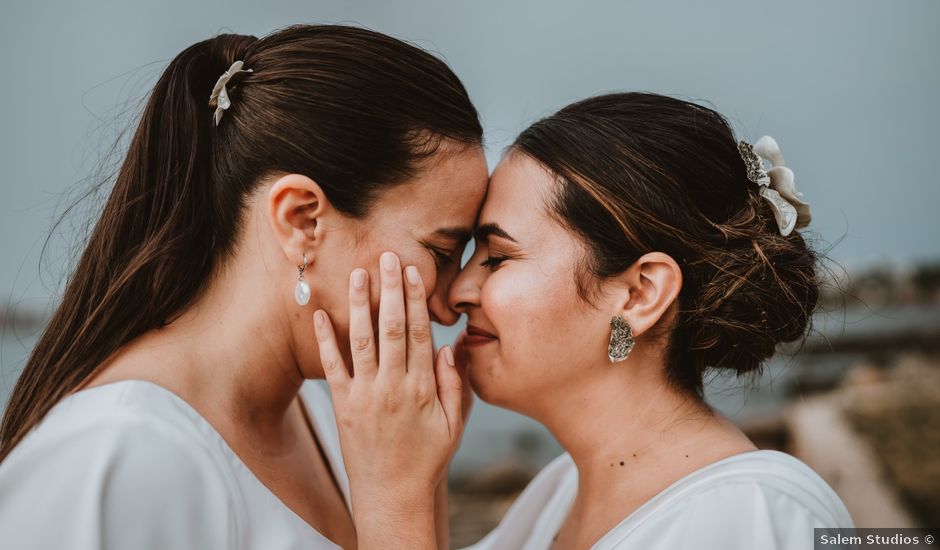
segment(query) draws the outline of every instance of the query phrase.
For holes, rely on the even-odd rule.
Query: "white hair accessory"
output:
[[[787,236],[795,229],[806,227],[811,221],[810,205],[799,198],[803,195],[794,188],[794,172],[785,166],[783,156],[776,141],[771,136],[763,136],[753,146],[744,140],[738,142],[738,149],[747,166],[747,174],[749,179],[760,186],[759,192],[771,205],[781,235]],[[769,170],[764,170],[763,159],[769,160],[773,167]]]
[[[225,110],[231,106],[231,101],[227,93],[226,85],[231,78],[236,74],[242,72],[253,72],[253,69],[242,69],[244,62],[240,60],[236,60],[219,78],[214,87],[210,96],[209,103],[209,107],[216,107],[213,117],[214,122],[217,127],[223,115]]]

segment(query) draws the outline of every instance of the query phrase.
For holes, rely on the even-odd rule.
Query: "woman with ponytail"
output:
[[[325,309],[340,332],[350,322],[346,302],[347,275],[354,267],[366,267],[365,284],[377,287],[380,255],[396,270],[419,280],[430,319],[452,325],[458,315],[446,306],[446,295],[485,193],[487,176],[479,118],[462,84],[442,61],[413,46],[375,32],[348,26],[292,26],[264,37],[223,35],[192,45],[173,59],[155,85],[108,199],[62,297],[14,389],[0,427],[0,541],[17,549],[166,548],[356,548],[348,485],[328,397],[321,386],[306,381],[324,376],[313,328],[313,310]],[[443,538],[443,508],[437,507],[438,533]],[[347,350],[361,344],[341,338]]]

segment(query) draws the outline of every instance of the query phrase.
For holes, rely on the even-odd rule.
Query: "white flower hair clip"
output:
[[[754,145],[742,140],[738,144],[739,151],[746,164],[748,178],[760,186],[759,192],[771,205],[781,235],[787,236],[795,229],[806,227],[811,221],[810,205],[799,198],[803,195],[795,189],[793,171],[785,166],[783,156],[776,141],[771,136],[763,136]],[[773,167],[769,170],[764,170],[763,159],[769,160]]]
[[[216,107],[213,117],[215,126],[217,127],[224,113],[231,105],[231,103],[226,86],[230,79],[236,74],[242,72],[253,72],[253,69],[242,69],[244,62],[240,60],[236,60],[219,78],[214,87],[210,96],[209,103],[209,107]]]

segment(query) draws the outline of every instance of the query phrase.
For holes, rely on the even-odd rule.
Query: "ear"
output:
[[[618,312],[622,314],[630,324],[635,336],[642,334],[655,325],[670,309],[679,294],[682,284],[682,272],[676,261],[666,254],[659,252],[652,252],[641,256],[629,269],[619,276],[621,285],[629,290],[618,305]]]
[[[267,213],[276,239],[290,261],[298,265],[303,264],[303,254],[307,255],[308,263],[313,263],[318,248],[322,246],[324,234],[323,219],[334,210],[321,187],[310,178],[299,174],[288,174],[278,178],[270,187],[267,197]]]

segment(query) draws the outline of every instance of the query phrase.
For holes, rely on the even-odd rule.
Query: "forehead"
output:
[[[443,149],[435,154],[412,181],[392,188],[384,193],[378,204],[382,211],[393,214],[394,221],[408,228],[418,237],[444,227],[462,227],[471,231],[487,190],[488,171],[484,154],[480,147],[469,147],[464,149],[454,150]]]
[[[550,195],[555,183],[552,175],[546,168],[526,155],[516,152],[510,152],[497,166],[490,180],[489,187],[479,220],[480,224],[497,223],[514,236],[520,236],[543,229],[547,229],[546,224],[553,224],[546,211],[546,200]]]

